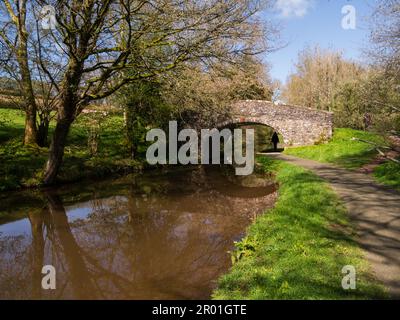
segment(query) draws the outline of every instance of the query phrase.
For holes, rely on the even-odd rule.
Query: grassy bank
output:
[[[100,127],[98,139],[98,153],[92,154],[88,145],[88,138],[90,131],[90,125],[93,121],[93,114],[88,114],[80,116],[71,128],[65,152],[64,162],[59,175],[59,182],[71,182],[80,180],[84,178],[100,178],[115,173],[129,171],[140,167],[142,163],[130,160],[125,144],[125,139],[123,131],[123,116],[118,114],[111,114],[98,122]],[[0,109],[0,191],[17,189],[23,187],[30,187],[40,185],[49,148],[41,148],[33,146],[22,146],[22,139],[24,128],[24,112],[14,109]],[[50,135],[54,127],[54,123],[50,124]]]
[[[381,183],[385,185],[389,186],[400,191],[400,165],[393,162],[388,162],[378,166],[374,171],[374,175],[377,180]]]
[[[348,169],[356,169],[371,162],[377,156],[377,152],[368,144],[358,141],[351,141],[353,137],[374,142],[378,144],[385,144],[384,139],[380,136],[373,133],[349,129],[336,129],[333,137],[331,141],[325,144],[303,147],[285,149],[286,154],[327,163],[332,163]],[[378,181],[382,183],[400,190],[400,165],[388,162],[377,166],[374,171],[374,175]]]
[[[385,297],[383,290],[370,275],[368,267],[357,245],[353,240],[354,232],[346,216],[345,210],[336,196],[323,181],[311,173],[295,166],[263,158],[259,160],[267,171],[275,171],[280,185],[279,198],[274,209],[259,217],[249,228],[247,237],[236,245],[237,249],[233,254],[234,263],[232,269],[219,280],[218,288],[213,295],[213,299],[329,299],[380,298]],[[344,265],[354,265],[357,271],[357,289],[348,291],[342,289],[341,284],[342,276],[341,271]]]
[[[358,168],[370,162],[377,154],[376,150],[372,150],[370,145],[359,141],[351,141],[353,137],[374,142],[379,144],[384,142],[383,138],[378,135],[372,133],[349,129],[335,129],[333,137],[328,143],[324,144],[303,147],[289,148],[285,150],[285,153],[299,157],[315,160],[320,162],[331,163],[350,169]]]

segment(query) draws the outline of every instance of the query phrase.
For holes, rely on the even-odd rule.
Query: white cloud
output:
[[[277,0],[276,4],[275,5],[276,8],[280,13],[283,17],[301,17],[305,16],[308,12],[308,10],[312,7],[313,1],[314,0]]]

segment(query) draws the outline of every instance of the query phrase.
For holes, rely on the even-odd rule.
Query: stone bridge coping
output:
[[[251,108],[263,109],[268,108],[272,108],[277,111],[281,110],[285,108],[290,108],[295,111],[299,111],[301,110],[316,114],[322,114],[333,115],[333,112],[328,111],[324,110],[320,110],[302,106],[289,104],[284,104],[280,103],[276,104],[274,102],[261,100],[242,100],[233,104],[233,114],[238,114],[243,115]]]

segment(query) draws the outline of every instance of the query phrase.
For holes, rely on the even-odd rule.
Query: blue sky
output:
[[[284,83],[288,75],[294,70],[293,66],[297,59],[298,53],[307,46],[312,46],[317,44],[323,48],[329,48],[342,51],[345,57],[354,60],[363,60],[363,50],[368,44],[368,37],[369,33],[368,28],[367,18],[370,14],[373,6],[379,0],[277,0],[274,9],[274,13],[269,12],[266,17],[280,24],[283,28],[281,31],[281,40],[288,45],[284,48],[272,53],[266,55],[264,60],[271,66],[271,74],[274,79],[279,79]],[[356,11],[356,30],[346,30],[342,28],[342,8],[346,5],[352,5]]]

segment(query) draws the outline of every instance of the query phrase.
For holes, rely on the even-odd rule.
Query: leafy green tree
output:
[[[126,143],[130,151],[132,159],[145,155],[147,143],[145,139],[147,131],[152,128],[167,128],[168,122],[171,118],[174,110],[163,100],[161,85],[159,82],[151,81],[138,81],[123,88],[116,96],[115,101],[123,108],[125,121]]]

